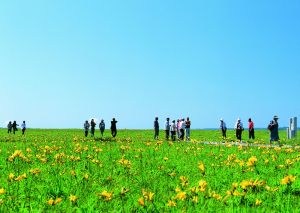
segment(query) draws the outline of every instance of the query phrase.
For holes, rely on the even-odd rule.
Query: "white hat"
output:
[[[223,118],[220,118],[220,121],[223,121]]]

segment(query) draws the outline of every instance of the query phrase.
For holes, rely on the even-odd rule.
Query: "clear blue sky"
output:
[[[300,115],[300,69],[300,0],[281,1],[241,0],[231,1],[177,1],[171,0],[129,1],[73,1],[63,0],[42,1],[38,0],[18,1],[11,0],[0,2],[0,49],[1,103],[0,126],[4,127],[7,120],[27,121],[29,127],[52,128],[82,128],[84,120],[92,117],[105,119],[107,123],[114,117],[119,121],[118,128],[152,128],[154,117],[159,115],[161,127],[166,117],[175,118],[190,116],[193,128],[219,127],[219,118],[224,117],[228,127],[232,127],[239,116],[246,125],[248,117],[252,117],[257,127],[265,127],[275,114],[279,116],[280,126],[287,126],[289,117]]]

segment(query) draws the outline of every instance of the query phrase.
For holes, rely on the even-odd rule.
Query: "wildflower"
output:
[[[0,195],[2,195],[6,193],[5,189],[4,188],[0,188]]]
[[[240,196],[242,194],[236,190],[233,192],[233,196]]]
[[[188,184],[188,178],[184,177],[185,176],[180,176],[181,184],[183,187],[184,187],[188,186],[189,182]]]
[[[90,175],[86,174],[84,175],[84,179],[88,180],[89,176]]]
[[[255,203],[258,207],[262,202],[262,201],[258,199],[257,198]]]
[[[105,197],[105,201],[110,201],[112,198],[113,193],[110,193],[105,190],[100,194],[104,199]]]
[[[181,200],[185,200],[187,196],[186,193],[187,192],[180,192],[174,197],[175,201],[176,199]]]
[[[144,195],[145,200],[147,200],[151,202],[153,201],[154,193],[150,192],[148,192],[143,189],[142,191],[143,197]]]
[[[166,157],[162,158],[165,160],[163,161],[168,161],[168,158]]]
[[[32,174],[37,174],[41,173],[41,170],[37,168],[33,169],[31,169],[30,172]]]
[[[200,180],[198,184],[200,188],[198,189],[202,192],[204,192],[206,190],[207,182],[204,180]]]
[[[55,205],[63,201],[62,200],[61,198],[57,198],[54,203]]]
[[[212,197],[216,199],[216,200],[220,200],[222,198],[221,195],[214,193],[213,193]]]
[[[242,189],[246,189],[247,187],[252,185],[252,183],[250,181],[246,180],[245,180],[241,182],[240,185]]]
[[[173,172],[169,174],[169,176],[174,177],[177,175],[175,174],[177,173]]]
[[[143,206],[144,208],[145,204],[143,196],[142,198],[141,196],[138,200],[139,205]]]
[[[200,162],[198,163],[198,167],[203,175],[204,173],[205,175],[205,167],[203,163],[204,162]]]
[[[236,182],[235,181],[232,185],[233,189],[236,189],[238,187],[238,183]]]
[[[69,200],[72,202],[76,202],[78,199],[78,197],[74,195],[71,194],[69,197]]]
[[[295,181],[296,177],[297,176],[289,175],[285,177],[281,180],[281,184],[284,185],[289,184]]]
[[[8,177],[9,177],[10,180],[14,179],[15,175],[12,173],[10,173]]]
[[[257,160],[256,156],[252,156],[252,157],[248,159],[247,166],[254,166],[257,161]]]
[[[193,196],[192,201],[194,203],[198,203],[199,199],[198,200],[198,196]]]
[[[168,207],[175,207],[176,205],[176,203],[174,201],[170,200],[169,200],[167,204]]]
[[[53,206],[51,205],[55,205],[55,202],[51,197],[49,201],[47,201],[47,204]]]
[[[26,178],[27,178],[27,177],[26,173],[25,173],[21,175],[16,178],[15,177],[15,181],[20,181]]]
[[[124,188],[126,187],[122,187],[121,190],[121,195],[125,195],[126,193],[130,191],[131,190]]]

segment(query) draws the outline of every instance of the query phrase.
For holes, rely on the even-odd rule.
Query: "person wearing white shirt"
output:
[[[185,122],[183,118],[180,122],[180,139],[183,140],[184,140],[185,133],[184,129],[185,131]]]
[[[176,139],[176,134],[177,128],[175,122],[175,120],[173,120],[170,128],[171,132],[171,137],[172,141],[175,141]]]
[[[21,123],[22,135],[26,134],[25,133],[26,129],[26,124],[24,120],[22,124]]]
[[[243,123],[242,123],[240,118],[238,118],[236,124],[235,123],[236,136],[239,141],[242,141],[242,131],[244,130],[243,125]]]

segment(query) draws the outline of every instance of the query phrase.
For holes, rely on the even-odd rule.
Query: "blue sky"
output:
[[[0,2],[0,50],[1,102],[0,127],[8,120],[27,121],[29,127],[48,128],[81,128],[85,120],[92,117],[103,118],[108,123],[113,116],[119,121],[118,128],[152,128],[154,117],[159,115],[161,126],[166,117],[173,119],[190,116],[193,128],[219,127],[219,117],[223,117],[229,127],[233,127],[238,116],[246,123],[247,118],[252,117],[257,127],[265,127],[275,114],[280,116],[280,126],[287,126],[289,117],[299,116],[300,104],[299,94],[300,72],[300,1],[239,1],[173,1],[169,0],[133,1],[70,1],[66,0],[40,1],[12,1]]]

